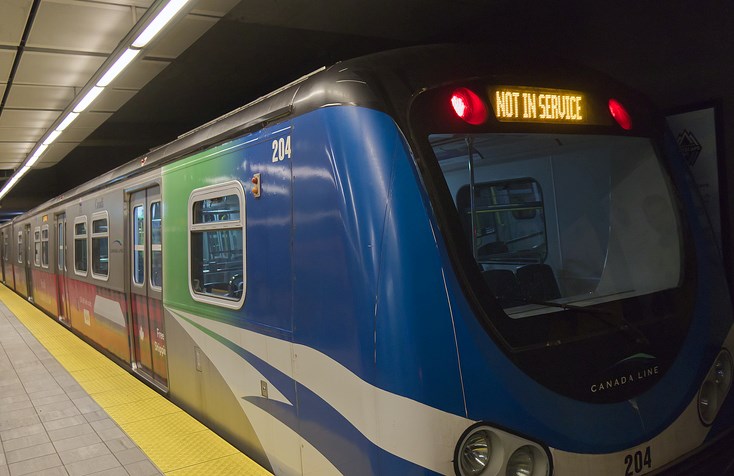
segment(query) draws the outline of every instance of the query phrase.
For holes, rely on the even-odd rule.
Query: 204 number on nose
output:
[[[635,476],[651,469],[652,469],[652,465],[651,450],[649,446],[642,450],[640,450],[625,456],[624,462],[626,466],[625,476]]]

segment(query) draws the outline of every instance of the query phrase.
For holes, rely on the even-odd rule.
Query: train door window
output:
[[[192,192],[189,201],[189,282],[191,295],[195,300],[225,307],[237,309],[241,307],[245,296],[245,274],[244,191],[240,182],[229,182],[224,184],[198,189]]]
[[[9,261],[9,239],[7,235],[8,234],[3,233],[3,257],[5,261]]]
[[[470,196],[470,185],[460,188],[457,195],[457,208],[463,212],[461,216],[467,237],[474,237],[473,247],[476,259],[481,263],[514,263],[519,264],[544,262],[547,256],[546,245],[546,233],[542,193],[538,181],[529,178],[502,182],[480,183],[474,185],[474,202]]]
[[[64,222],[62,221],[58,223],[57,236],[58,249],[57,258],[57,266],[59,271],[65,270],[65,245]]]
[[[157,201],[152,203],[150,207],[151,252],[150,275],[150,285],[155,289],[160,290],[162,286],[162,231],[161,227],[162,223],[161,202]]]
[[[49,225],[43,225],[41,232],[41,264],[43,268],[49,268]]]
[[[145,207],[142,205],[135,205],[133,212],[134,220],[133,243],[133,281],[135,285],[142,286],[145,281]]]
[[[87,216],[84,216],[75,218],[74,227],[74,269],[76,274],[87,276],[88,267],[88,243],[87,220]]]
[[[38,267],[41,265],[41,236],[40,227],[37,227],[34,231],[34,265]]]
[[[92,277],[99,279],[108,279],[109,271],[109,237],[108,216],[107,211],[93,214],[92,219],[91,241],[92,249]]]
[[[19,233],[18,231],[17,246],[17,262],[22,264],[23,262],[23,234],[21,230]]]

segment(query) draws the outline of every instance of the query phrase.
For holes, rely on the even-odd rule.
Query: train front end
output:
[[[412,100],[407,118],[418,167],[442,239],[447,291],[451,301],[467,418],[477,423],[468,427],[455,446],[454,469],[459,475],[638,475],[670,470],[728,433],[734,421],[734,404],[730,395],[734,341],[729,293],[712,232],[687,169],[662,121],[639,97],[612,83],[569,71],[564,75],[490,75],[423,88]],[[719,463],[700,458],[701,471],[723,470]]]

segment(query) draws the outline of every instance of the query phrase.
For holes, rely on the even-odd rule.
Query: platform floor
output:
[[[6,287],[0,284],[0,476],[35,475],[165,475],[178,476],[201,475],[266,475],[270,474],[207,428]]]

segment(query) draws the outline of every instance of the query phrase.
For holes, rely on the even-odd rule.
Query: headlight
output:
[[[521,447],[514,451],[509,460],[507,465],[506,476],[545,476],[549,474],[549,462],[545,453],[534,446],[527,445]]]
[[[548,476],[551,466],[548,453],[541,445],[519,436],[483,423],[479,423],[466,430],[459,440],[455,449],[454,458],[454,468],[457,476]]]
[[[509,460],[506,472],[507,476],[530,476],[533,474],[534,464],[534,456],[530,447],[525,446],[516,450],[512,455]]]
[[[733,365],[731,356],[728,351],[724,349],[719,354],[710,370],[705,378],[698,395],[698,405],[699,415],[703,423],[707,425],[712,424],[731,386]]]
[[[466,476],[472,476],[481,475],[490,463],[490,459],[492,455],[492,433],[485,427],[477,427],[465,436],[459,446],[458,451],[458,463],[461,475]]]

